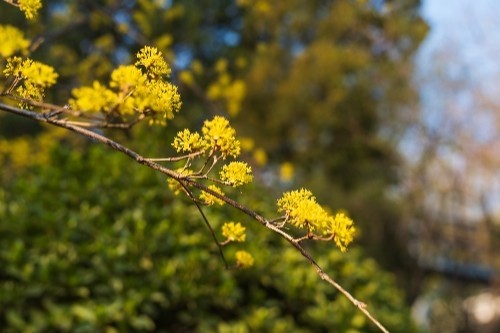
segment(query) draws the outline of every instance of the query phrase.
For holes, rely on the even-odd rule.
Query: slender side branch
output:
[[[179,181],[180,184],[184,189],[188,195],[195,204],[203,219],[209,230],[214,241],[218,248],[220,256],[224,263],[226,269],[229,269],[229,266],[225,258],[224,253],[222,247],[223,245],[219,242],[213,229],[208,220],[196,198],[193,194],[191,190],[185,185],[183,181]]]
[[[182,160],[195,157],[199,155],[203,154],[203,151],[200,151],[196,152],[186,155],[179,156],[166,158],[149,158],[146,160],[153,162],[173,162]]]
[[[186,178],[170,169],[160,165],[144,157],[132,150],[104,136],[83,128],[69,124],[63,120],[55,119],[43,114],[21,109],[1,103],[0,104],[0,110],[19,115],[28,118],[47,123],[73,131],[86,137],[102,143],[130,157],[138,163],[145,165],[170,177],[180,182],[183,187],[191,186],[206,192],[214,196],[259,222],[261,224],[268,229],[278,234],[298,250],[301,254],[315,269],[320,278],[338,290],[384,333],[389,332],[379,321],[375,319],[367,309],[367,305],[358,300],[328,275],[314,259],[311,254],[304,249],[298,241],[267,219],[256,212],[232,199],[226,196],[216,192],[192,179]],[[198,207],[204,219],[207,219],[199,207]]]
[[[85,122],[70,120],[70,118],[60,118],[68,123],[68,124],[86,128],[102,128],[125,129],[130,129],[138,123],[147,118],[145,114],[141,114],[128,122],[113,123],[98,117],[94,117],[87,115],[81,111],[71,109],[68,105],[63,107],[45,102],[41,102],[15,96],[10,94],[10,89],[4,93],[0,93],[0,97],[5,96],[11,99],[37,107],[41,108],[43,114],[48,114],[53,117],[63,114],[77,118],[89,120],[90,121]],[[18,78],[16,78],[12,84],[12,88],[15,87],[15,83]]]

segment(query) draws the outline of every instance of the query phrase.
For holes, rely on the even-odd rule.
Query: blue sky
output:
[[[453,47],[448,68],[451,75],[467,74],[472,84],[484,84],[493,79],[497,79],[500,74],[500,0],[424,0],[422,8],[422,14],[431,27],[431,32],[420,50],[427,55],[437,50],[441,50],[452,45]]]
[[[477,217],[479,194],[488,194],[490,208],[500,212],[500,114],[500,0],[424,0],[421,13],[430,26],[430,30],[416,57],[415,81],[420,91],[420,114],[429,129],[448,139],[448,143],[441,148],[439,155],[445,166],[438,172],[436,180],[445,183],[449,177],[466,183],[471,196],[477,198],[468,202],[468,211]],[[417,137],[410,136],[402,148],[410,158],[419,152],[420,142]],[[494,163],[487,166],[478,164],[475,158],[480,150],[490,149],[490,155],[499,157],[494,158]]]

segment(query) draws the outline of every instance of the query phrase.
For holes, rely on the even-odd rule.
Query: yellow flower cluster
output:
[[[222,235],[227,238],[227,240],[231,241],[240,242],[244,242],[246,238],[246,233],[245,235],[246,228],[241,225],[241,223],[227,222],[229,223],[225,223],[222,227]]]
[[[2,42],[2,47],[0,47],[0,57],[6,58],[11,56],[17,52],[21,52],[25,53],[30,43],[29,40],[25,39],[22,31],[12,26],[8,25],[0,25],[0,39]]]
[[[73,97],[69,102],[73,109],[90,112],[101,112],[108,113],[112,111],[122,114],[131,114],[135,112],[147,114],[153,117],[158,113],[163,114],[163,121],[159,122],[164,124],[166,119],[172,119],[175,112],[179,111],[182,104],[176,86],[168,82],[163,81],[162,76],[170,73],[170,69],[159,51],[155,48],[146,46],[137,55],[138,60],[135,65],[120,66],[112,72],[109,85],[110,89],[95,81],[91,87],[82,87],[73,89],[72,93]]]
[[[342,213],[337,213],[335,216],[330,218],[330,222],[328,226],[327,233],[333,235],[335,243],[341,250],[343,252],[347,251],[347,246],[353,241],[355,232],[354,221]]]
[[[328,216],[321,206],[317,203],[315,198],[310,191],[305,189],[295,190],[296,191],[285,192],[282,197],[278,201],[278,212],[285,212],[285,215],[288,222],[297,227],[302,228],[307,228],[311,230],[315,230],[321,227],[325,220]]]
[[[223,117],[216,116],[211,120],[206,120],[202,128],[202,135],[196,132],[193,133],[186,129],[178,133],[173,142],[172,145],[176,150],[178,152],[200,152],[220,153],[220,156],[224,159],[229,156],[236,157],[240,155],[240,142],[235,137],[235,130],[229,125],[229,121]]]
[[[143,66],[150,77],[156,78],[164,75],[168,75],[172,72],[170,68],[164,59],[160,51],[153,47],[146,46],[140,50],[137,55],[138,61],[134,64],[137,66]]]
[[[57,81],[58,75],[52,67],[39,62],[28,59],[23,60],[22,58],[18,57],[7,58],[7,64],[5,70],[3,71],[6,77],[13,77],[16,84],[22,83],[16,90],[17,94],[22,98],[40,101],[43,99],[44,93],[44,89],[50,87]],[[24,106],[26,103],[20,103]]]
[[[220,172],[220,178],[227,183],[232,186],[239,186],[251,182],[253,179],[251,167],[247,163],[243,162],[232,162],[227,165],[223,166]]]
[[[174,118],[174,112],[178,112],[182,104],[177,88],[177,87],[170,83],[159,80],[148,80],[145,84],[138,87],[131,97],[128,97],[135,102],[136,110],[149,111],[163,113],[163,117],[170,120]]]
[[[199,133],[196,132],[192,133],[188,129],[184,129],[184,130],[178,133],[173,142],[172,145],[176,150],[178,152],[194,152],[204,150],[205,143],[202,139]]]
[[[114,88],[118,88],[120,92],[124,93],[128,93],[132,90],[146,82],[146,78],[143,74],[140,69],[132,65],[122,65],[113,71],[111,75],[110,87]]]
[[[298,228],[305,228],[310,232],[316,231],[324,235],[332,237],[338,247],[345,253],[348,244],[352,242],[355,232],[353,221],[344,214],[340,213],[333,217],[328,214],[316,201],[316,199],[311,192],[305,189],[285,192],[282,197],[277,201],[278,211],[285,213],[285,220]]]
[[[70,101],[72,109],[83,110],[90,112],[110,112],[117,104],[117,95],[112,91],[108,89],[100,83],[98,81],[94,81],[92,87],[85,87],[77,88],[73,89],[72,93],[75,98]]]
[[[219,116],[215,116],[212,120],[204,122],[204,126],[202,128],[203,137],[208,146],[211,150],[220,152],[224,159],[228,156],[237,157],[240,153],[240,142],[235,137],[235,130],[229,124],[228,120]]]
[[[237,251],[235,255],[236,256],[237,266],[242,268],[246,268],[250,267],[254,265],[254,259],[252,256],[252,255],[245,251]]]
[[[220,205],[224,205],[224,201],[214,196],[207,192],[203,191],[200,195],[200,200],[202,200],[205,204],[210,205],[216,204]],[[223,191],[218,187],[214,185],[209,185],[208,188],[222,195],[224,195]]]
[[[18,0],[18,4],[21,11],[23,11],[27,19],[33,19],[37,16],[39,8],[40,10],[42,6],[41,0]]]

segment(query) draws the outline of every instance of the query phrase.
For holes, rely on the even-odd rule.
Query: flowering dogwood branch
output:
[[[164,174],[171,179],[178,182],[195,204],[217,245],[226,268],[228,267],[222,249],[224,242],[218,241],[213,230],[200,205],[189,187],[195,188],[237,209],[258,222],[267,229],[277,234],[289,243],[313,266],[320,278],[338,290],[383,332],[389,332],[378,320],[374,318],[368,310],[366,304],[358,300],[327,274],[321,266],[316,262],[312,256],[301,244],[302,238],[297,239],[286,232],[277,224],[281,219],[269,220],[255,211],[214,189],[203,184],[185,174],[170,169],[157,163],[152,159],[145,158],[136,152],[102,135],[63,119],[52,116],[50,112],[36,112],[0,103],[0,110],[70,130],[109,147],[128,156],[136,162]],[[303,191],[290,192],[281,199],[280,209],[286,211],[287,217],[283,220],[295,219],[296,224],[306,224],[308,229],[313,227],[318,229],[322,226],[323,220],[333,223],[345,220],[343,216],[325,220],[322,212],[309,192]],[[301,217],[304,212],[295,205],[301,200],[308,205],[317,216],[305,220]],[[252,259],[245,251],[238,251],[237,256],[239,266],[251,265]],[[226,147],[225,154],[231,154],[236,147]],[[60,107],[45,111],[59,111]],[[208,133],[211,128],[205,129]],[[331,237],[338,236],[332,233]]]

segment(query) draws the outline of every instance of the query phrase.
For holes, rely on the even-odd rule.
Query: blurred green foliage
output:
[[[72,144],[53,145],[46,163],[18,169],[15,178],[3,178],[0,193],[0,304],[0,325],[4,332],[329,332],[377,332],[376,328],[344,297],[318,278],[315,272],[295,250],[256,223],[227,208],[208,210],[207,215],[221,238],[220,227],[225,220],[241,220],[249,230],[246,245],[232,245],[225,251],[229,261],[234,261],[233,252],[242,247],[251,252],[257,260],[255,267],[241,271],[225,270],[208,231],[194,206],[176,198],[168,191],[164,177],[131,162],[126,157],[102,147],[80,142],[77,148]],[[322,244],[313,249],[321,265],[358,298],[368,301],[373,313],[393,332],[414,332],[401,292],[396,289],[394,279],[379,269],[372,259],[364,259],[359,248],[342,255],[333,245]],[[266,213],[273,214],[273,200],[251,199]]]

